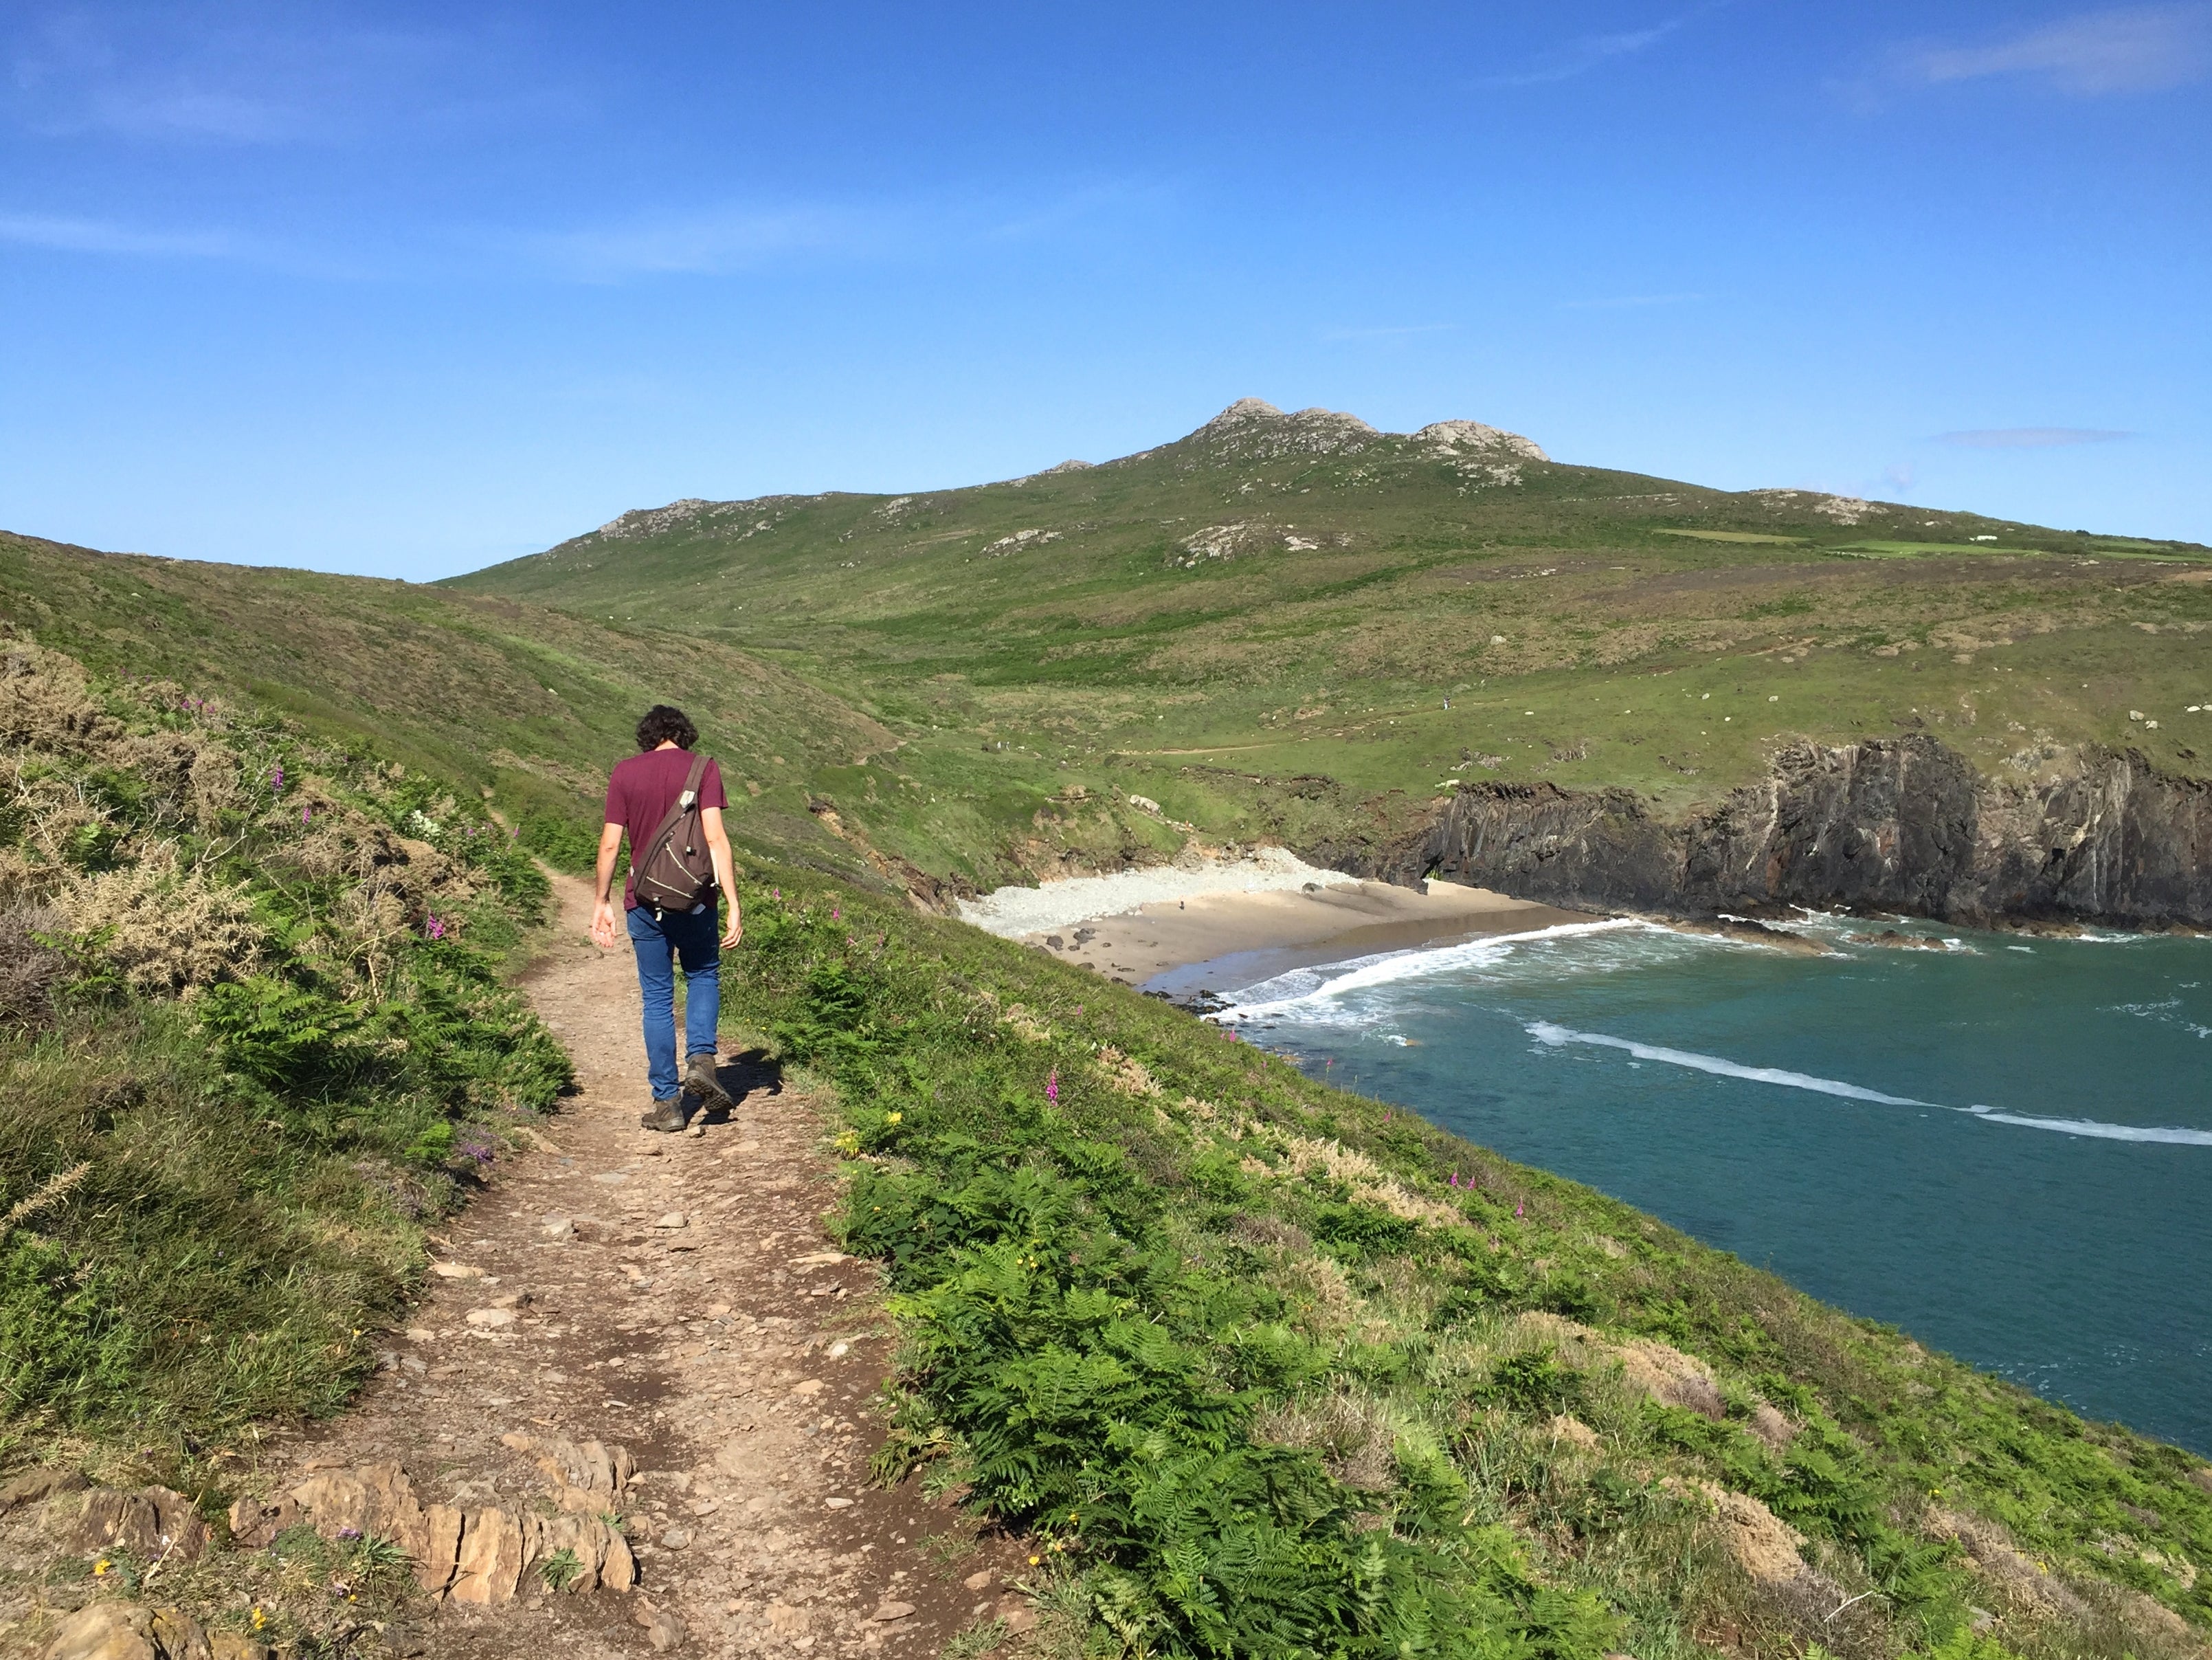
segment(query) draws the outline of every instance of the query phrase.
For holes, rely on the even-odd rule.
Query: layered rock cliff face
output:
[[[1467,786],[1418,833],[1382,846],[1312,849],[1313,857],[1403,884],[1431,873],[1567,906],[1698,914],[1790,904],[1893,910],[1964,922],[2012,918],[2092,921],[2136,927],[2212,925],[2212,785],[2159,774],[2140,755],[2081,751],[2031,782],[2009,783],[1982,775],[1964,756],[1925,736],[1831,746],[1800,743],[1778,755],[1768,779],[1685,821],[1666,821],[1626,792],[1570,794],[1544,784]]]

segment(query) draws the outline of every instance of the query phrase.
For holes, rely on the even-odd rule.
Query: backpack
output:
[[[668,910],[685,912],[713,901],[718,888],[710,855],[705,844],[697,804],[699,787],[709,757],[695,756],[684,787],[665,818],[633,860],[634,891],[637,902],[658,913]]]

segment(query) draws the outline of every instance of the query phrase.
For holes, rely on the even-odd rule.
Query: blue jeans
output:
[[[653,1098],[657,1102],[674,1101],[681,1092],[673,1006],[675,959],[680,959],[686,986],[685,1055],[716,1053],[719,1012],[719,926],[717,908],[710,903],[696,913],[663,912],[657,920],[653,909],[641,905],[627,912],[627,927],[633,944],[643,1005],[643,1032]]]

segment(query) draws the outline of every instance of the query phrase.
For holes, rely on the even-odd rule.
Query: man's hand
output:
[[[722,810],[718,807],[703,807],[700,815],[719,893],[725,897],[728,909],[727,921],[720,942],[724,951],[736,947],[742,939],[743,929],[732,854],[723,820]]]
[[[617,935],[612,885],[615,868],[624,832],[622,824],[611,822],[604,824],[600,845],[597,854],[594,891],[595,903],[590,930],[591,939],[603,950],[611,951],[616,947]]]

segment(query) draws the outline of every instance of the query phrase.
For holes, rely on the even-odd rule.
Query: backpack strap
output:
[[[703,773],[711,758],[702,753],[694,757],[683,791],[679,794],[676,808],[679,812],[690,809],[696,801],[703,778]]]

